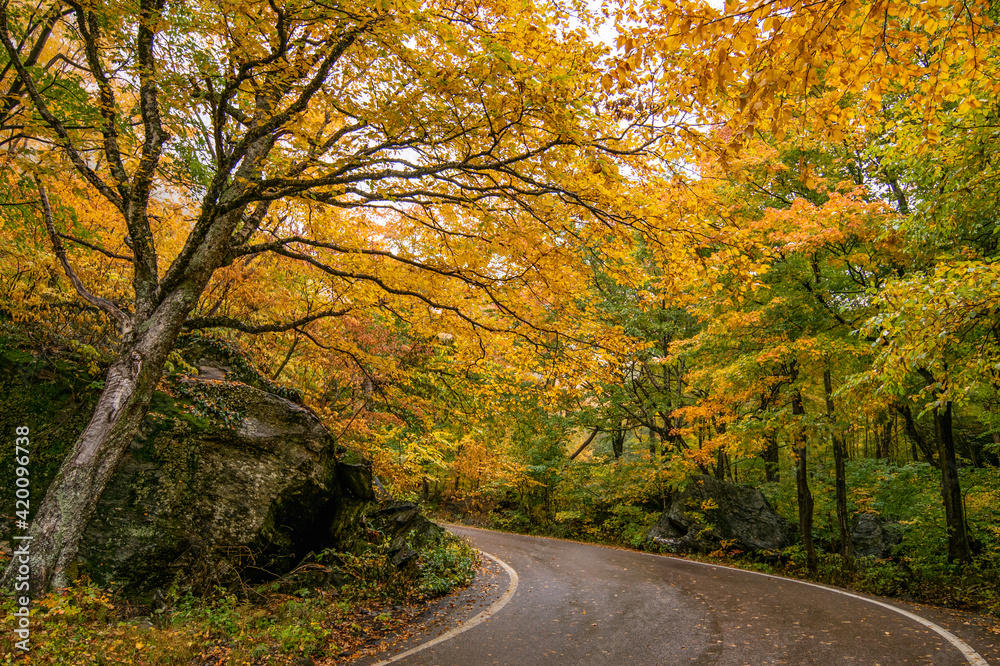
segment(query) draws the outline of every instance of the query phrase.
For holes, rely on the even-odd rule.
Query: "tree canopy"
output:
[[[695,471],[780,484],[780,469],[794,467],[800,529],[807,543],[814,530],[810,462],[830,456],[841,552],[849,559],[847,463],[873,440],[875,457],[934,464],[941,474],[949,559],[967,562],[973,553],[959,482],[961,464],[993,464],[997,454],[998,320],[995,148],[998,86],[996,10],[986,2],[691,2],[535,3],[386,0],[378,2],[8,2],[0,3],[0,225],[6,245],[0,258],[4,313],[75,340],[104,377],[102,399],[33,522],[42,585],[63,583],[79,534],[164,375],[192,371],[172,355],[181,334],[210,334],[240,341],[269,376],[298,388],[338,435],[366,452],[395,491],[429,494],[429,486],[537,498],[552,515],[554,493],[608,481],[592,470],[592,451],[609,443],[622,498],[651,498]],[[645,433],[640,455],[625,445]],[[594,35],[616,33],[611,46]]]

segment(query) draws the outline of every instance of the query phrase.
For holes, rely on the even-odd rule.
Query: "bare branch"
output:
[[[130,263],[134,263],[134,258],[128,256],[117,254],[99,246],[88,242],[65,233],[59,233],[60,237],[103,254],[111,258],[126,261]]]
[[[330,275],[349,279],[372,282],[384,291],[394,295],[411,297],[421,301],[434,308],[451,312],[475,328],[481,328],[490,332],[500,333],[504,330],[493,327],[466,314],[458,307],[438,302],[426,295],[412,290],[395,288],[376,276],[358,272],[344,271],[328,265],[307,254],[289,250],[281,245],[270,250],[277,254],[305,262]]]
[[[330,309],[304,316],[292,322],[255,325],[230,317],[204,317],[191,319],[184,323],[184,328],[189,329],[227,328],[253,334],[280,332],[295,330],[304,325],[323,318],[344,316],[351,311],[350,307],[340,310]]]
[[[37,175],[35,181],[40,197],[46,227],[55,252],[64,270],[80,297],[90,304],[102,310],[113,317],[118,322],[122,335],[131,328],[131,322],[128,316],[124,313],[112,302],[104,298],[92,295],[85,287],[71,266],[54,225],[51,206],[46,191]]]

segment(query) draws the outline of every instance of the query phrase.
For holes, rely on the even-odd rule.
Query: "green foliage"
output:
[[[211,388],[189,380],[188,382],[176,382],[172,389],[175,393],[190,402],[189,413],[198,418],[206,419],[223,428],[234,429],[239,423],[242,417],[238,411],[230,408]]]
[[[407,615],[396,613],[400,604],[441,595],[472,582],[477,554],[465,541],[446,533],[420,548],[412,566],[395,567],[387,558],[387,545],[375,545],[356,555],[325,552],[321,558],[329,563],[338,562],[346,578],[342,588],[301,589],[295,596],[277,593],[266,585],[243,599],[222,587],[203,597],[173,588],[147,618],[129,618],[130,606],[116,601],[110,591],[81,580],[64,590],[43,596],[32,606],[32,664],[112,664],[127,663],[187,666],[193,663],[225,663],[242,666],[266,664],[288,665],[294,658],[335,656],[345,647],[354,649],[383,632],[398,632]],[[0,635],[0,665],[14,663],[13,633]],[[13,598],[9,595],[0,600],[0,616],[10,617],[15,610]]]
[[[519,533],[530,533],[532,522],[531,518],[520,510],[496,510],[489,513],[489,527],[496,530]]]
[[[408,579],[404,571],[392,564],[389,555],[390,544],[384,540],[376,544],[369,544],[358,553],[343,553],[327,550],[317,555],[317,560],[321,562],[336,562],[340,571],[347,577],[347,583],[341,590],[346,598],[361,598],[376,594],[384,595],[393,598],[402,599],[412,587],[412,581]]]
[[[215,335],[193,332],[179,337],[176,344],[177,350],[169,357],[173,364],[172,370],[191,375],[197,374],[197,369],[190,365],[188,361],[194,361],[203,356],[220,361],[233,370],[231,381],[238,381],[262,390],[301,404],[302,400],[301,394],[295,389],[272,381],[257,368],[248,354],[237,342]]]
[[[280,606],[272,624],[266,628],[265,633],[274,638],[283,653],[307,656],[317,655],[322,652],[331,633],[320,620],[322,616],[322,606],[328,602],[321,598],[300,600],[292,598]]]
[[[648,542],[647,535],[648,531],[656,522],[658,518],[658,513],[648,511],[639,506],[627,505],[620,505],[612,508],[611,515],[602,523],[600,530],[610,542],[640,549],[647,547]]]
[[[430,543],[420,555],[418,561],[419,579],[416,585],[416,592],[423,596],[434,597],[446,594],[457,588],[465,587],[473,580],[474,568],[477,556],[474,550],[464,541],[448,533],[444,533]]]
[[[444,533],[434,537],[414,551],[409,543],[403,548],[416,556],[399,565],[392,562],[393,543],[386,539],[364,544],[355,552],[340,552],[329,549],[317,554],[317,561],[334,567],[346,580],[340,591],[345,598],[364,598],[382,596],[398,600],[414,597],[432,597],[441,596],[469,584],[473,579],[476,553],[465,541],[449,533]]]
[[[920,519],[927,516],[929,512],[942,511],[939,498],[933,491],[934,485],[940,482],[940,471],[924,462],[913,462],[900,467],[883,460],[862,458],[850,462],[847,467],[847,482],[851,489],[852,509],[861,512],[872,512],[897,520]]]
[[[217,588],[215,594],[204,599],[196,597],[188,593],[180,595],[175,589],[168,598],[168,603],[175,609],[170,621],[177,626],[198,622],[207,626],[211,632],[219,634],[230,634],[238,631],[238,627],[245,604],[229,591]]]
[[[612,465],[602,458],[591,462],[567,463],[564,458],[558,467],[552,466],[555,481],[547,493],[516,493],[509,491],[491,505],[484,518],[488,527],[498,530],[601,542],[641,549],[652,547],[645,537],[658,516],[667,487],[656,485],[656,479],[666,479],[665,473],[648,456],[639,455],[621,459]]]

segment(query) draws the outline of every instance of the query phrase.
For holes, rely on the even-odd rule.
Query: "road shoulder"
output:
[[[429,602],[424,610],[407,625],[404,630],[377,643],[356,652],[342,661],[324,663],[348,663],[359,666],[372,666],[389,660],[413,648],[431,641],[445,633],[462,626],[500,601],[511,585],[510,577],[497,562],[480,554],[475,577],[472,583],[462,590]]]

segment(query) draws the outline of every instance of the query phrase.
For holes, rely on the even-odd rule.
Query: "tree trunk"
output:
[[[767,436],[767,442],[766,447],[762,453],[762,457],[765,467],[765,477],[767,482],[780,482],[780,464],[778,440],[775,435],[771,434]]]
[[[882,425],[881,433],[877,445],[876,457],[880,459],[890,460],[891,456],[891,449],[893,425],[893,420],[887,414],[885,422]]]
[[[569,456],[569,460],[574,460],[594,439],[599,432],[599,428],[595,428],[584,442]]]
[[[30,546],[32,567],[29,583],[36,594],[51,587],[65,587],[75,578],[78,547],[84,531],[109,480],[144,419],[167,357],[172,349],[186,312],[176,313],[165,321],[150,320],[134,343],[124,345],[118,357],[111,365],[105,379],[105,387],[98,400],[92,419],[79,437],[48,488],[44,500],[30,525]],[[12,564],[5,572],[0,587],[11,588],[15,578],[15,569]]]
[[[831,423],[831,434],[835,468],[836,511],[840,543],[840,554],[850,568],[853,563],[853,547],[847,507],[846,480],[846,472],[845,468],[846,452],[843,437],[834,424],[835,418],[835,413],[832,395],[832,383],[830,371],[828,367],[824,372],[824,391],[827,415]]]
[[[802,543],[806,551],[808,568],[810,572],[815,572],[817,568],[817,558],[812,537],[813,511],[813,500],[808,483],[807,453],[806,438],[804,426],[801,422],[796,422],[793,428],[793,452],[796,464],[796,478],[799,521]],[[800,390],[796,389],[792,397],[792,414],[801,418],[805,413]]]
[[[940,466],[942,477],[941,487],[946,519],[946,527],[948,538],[948,561],[966,563],[971,560],[971,550],[966,527],[955,453],[952,418],[952,402],[947,401],[943,410],[936,408],[934,412],[938,442]]]
[[[223,262],[225,243],[239,219],[238,211],[218,221],[189,265],[185,279],[178,281],[175,288],[162,296],[146,316],[134,315],[130,332],[126,332],[119,355],[109,368],[93,417],[62,464],[31,524],[31,589],[38,594],[51,586],[66,587],[75,576],[78,547],[84,531],[111,476],[142,423],[166,362],[187,317],[217,267]],[[0,587],[10,588],[15,578],[15,564],[13,559],[0,581]],[[137,298],[137,313],[143,312],[146,302]]]
[[[621,430],[615,430],[612,434],[612,441],[611,441],[613,453],[615,460],[620,459],[623,454],[625,436],[625,432]]]
[[[916,427],[916,424],[909,405],[902,403],[898,403],[894,405],[896,410],[903,418],[905,430],[912,443],[922,452],[927,462],[934,465],[938,465],[936,453],[920,434]]]

